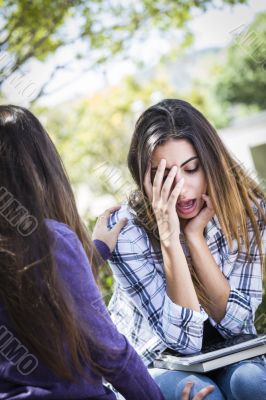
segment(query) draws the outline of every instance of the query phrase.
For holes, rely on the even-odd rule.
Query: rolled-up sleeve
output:
[[[234,336],[240,334],[245,334],[256,333],[256,330],[254,324],[255,313],[258,307],[262,300],[262,295],[258,294],[256,298],[251,295],[243,294],[240,290],[232,288],[230,292],[227,304],[226,313],[223,319],[216,326],[223,336],[228,337]]]
[[[167,338],[168,346],[177,351],[177,346],[175,334],[178,333],[179,335],[178,351],[184,354],[188,354],[193,353],[201,349],[203,333],[203,322],[209,317],[201,307],[200,313],[191,309],[183,307],[177,304],[173,303],[165,292],[165,297],[162,323],[163,329]]]

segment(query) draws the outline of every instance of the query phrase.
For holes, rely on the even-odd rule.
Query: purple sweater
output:
[[[54,246],[54,254],[58,271],[63,281],[65,289],[70,291],[78,307],[79,316],[84,320],[89,331],[99,345],[100,349],[88,338],[93,361],[105,368],[104,379],[109,382],[128,400],[163,400],[163,396],[134,349],[130,345],[125,337],[119,333],[110,318],[92,274],[88,259],[80,241],[74,232],[66,225],[53,220],[47,220],[47,224],[55,239]],[[73,399],[77,400],[82,399],[114,400],[116,396],[110,389],[103,385],[102,376],[94,372],[88,367],[87,372],[90,382],[77,375],[75,384],[59,378],[31,353],[27,353],[27,349],[21,347],[14,330],[2,304],[0,306],[0,398],[16,400],[29,399]]]

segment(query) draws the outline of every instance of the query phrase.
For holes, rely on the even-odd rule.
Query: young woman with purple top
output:
[[[122,219],[110,232],[106,227],[109,214],[118,208],[109,209],[96,225],[94,233],[95,247],[91,242],[78,214],[72,190],[61,160],[50,138],[36,117],[26,109],[12,105],[6,106],[0,107],[0,322],[0,398],[17,400],[28,399],[74,399],[116,399],[115,393],[103,382],[103,378],[127,399],[163,400],[163,395],[138,356],[125,337],[117,331],[110,318],[95,282],[96,271],[102,261],[109,256],[115,245],[119,231],[127,222]],[[195,400],[202,399],[213,390],[209,385],[196,395]],[[187,385],[181,400],[188,400],[191,386]]]
[[[227,366],[211,373],[200,374],[154,368],[153,361],[167,348],[183,354],[194,354],[205,346],[244,334],[256,336],[255,313],[262,300],[262,277],[266,247],[266,197],[263,191],[225,147],[216,131],[202,114],[187,102],[175,99],[166,99],[147,109],[137,120],[128,155],[128,167],[137,187],[127,203],[110,217],[109,227],[116,223],[117,218],[127,218],[128,222],[121,232],[109,262],[116,281],[114,293],[109,306],[113,320],[120,331],[124,333],[141,356],[167,400],[177,400],[187,379],[195,381],[194,391],[203,384],[212,383],[216,388],[207,398],[215,400],[260,400],[266,398],[266,357],[262,356]]]

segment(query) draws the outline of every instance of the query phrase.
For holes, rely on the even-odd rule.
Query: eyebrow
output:
[[[181,164],[180,167],[184,166],[186,164],[191,161],[195,159],[198,159],[198,156],[194,156],[190,158]]]
[[[198,156],[192,156],[192,157],[185,161],[180,165],[180,168],[187,164],[189,162],[195,159],[198,159]],[[157,170],[157,167],[155,167],[151,169],[152,171]],[[170,168],[166,168],[165,170],[170,170]]]

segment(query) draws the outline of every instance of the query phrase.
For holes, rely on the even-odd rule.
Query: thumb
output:
[[[118,235],[124,226],[127,224],[128,220],[127,218],[123,218],[119,220],[116,224],[111,231],[118,236]]]

